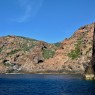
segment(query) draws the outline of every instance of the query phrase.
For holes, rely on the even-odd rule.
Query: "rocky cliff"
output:
[[[0,73],[65,73],[63,74],[72,73],[84,73],[85,68],[87,67],[92,55],[92,42],[93,38],[94,24],[89,24],[91,25],[87,25],[80,28],[69,38],[64,40],[64,41],[53,44],[51,44],[41,41],[24,37],[17,36],[13,36],[7,35],[9,36],[0,37]]]

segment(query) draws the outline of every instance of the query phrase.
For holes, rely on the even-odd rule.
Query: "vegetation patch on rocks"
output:
[[[20,51],[20,49],[17,50],[17,49],[13,50],[11,52],[7,53],[7,55],[11,55],[16,53]]]
[[[52,58],[54,56],[55,52],[54,50],[44,49],[43,52],[43,57],[46,59]]]
[[[81,54],[80,45],[81,47],[82,39],[78,39],[76,44],[75,45],[75,49],[73,51],[72,49],[70,53],[68,53],[68,55],[71,59],[75,59],[79,57]]]

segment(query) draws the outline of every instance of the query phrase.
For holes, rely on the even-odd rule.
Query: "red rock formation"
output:
[[[16,73],[19,72],[36,73],[40,72],[41,73],[84,73],[86,67],[91,59],[92,51],[92,42],[93,38],[94,24],[89,24],[91,25],[87,25],[80,28],[69,38],[59,43],[60,46],[59,47],[54,44],[49,44],[45,42],[27,38],[23,37],[11,36],[1,37],[0,40],[0,69],[1,67],[0,71],[2,74],[2,71],[8,72],[12,72]],[[9,63],[5,64],[4,61],[5,60],[9,60]],[[12,67],[18,67],[17,70]],[[15,63],[17,64],[14,64]]]

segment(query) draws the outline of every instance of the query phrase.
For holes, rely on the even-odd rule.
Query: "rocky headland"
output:
[[[83,74],[91,59],[92,55],[93,34],[94,28],[94,23],[87,25],[80,28],[76,31],[75,32],[70,38],[66,38],[64,41],[52,44],[47,43],[42,41],[40,41],[33,39],[28,38],[19,36],[15,36],[7,35],[9,36],[0,37],[0,73],[45,73],[52,74],[50,73],[67,74]]]

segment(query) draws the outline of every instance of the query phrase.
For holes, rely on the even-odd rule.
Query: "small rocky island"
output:
[[[93,33],[95,32],[94,23],[91,24],[87,25],[86,25],[80,28],[76,31],[74,33],[70,38],[66,38],[66,39],[60,42],[49,44],[51,43],[46,43],[46,42],[28,38],[27,37],[8,35],[9,36],[0,37],[0,73],[4,74],[11,73],[28,73],[32,74],[39,73],[44,74],[42,73],[55,74],[84,74],[85,71],[85,76],[87,79],[90,75],[90,79],[92,77],[94,77],[94,69],[91,69],[94,67],[95,53],[95,48],[91,49],[93,48],[91,47],[95,47],[95,37],[94,38],[94,45],[93,42]]]

